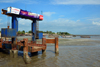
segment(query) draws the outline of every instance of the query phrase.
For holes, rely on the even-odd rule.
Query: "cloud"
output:
[[[100,18],[94,18],[90,19],[87,19],[91,21],[93,25],[98,25],[99,27],[100,23]]]
[[[97,5],[95,4],[100,4],[100,0],[51,0],[52,2],[50,3],[55,4],[60,4],[64,5],[75,4],[92,4]]]
[[[91,18],[93,19],[88,19],[86,20],[95,21],[99,21],[100,19],[100,18]]]
[[[100,0],[49,0],[51,1],[47,1],[50,2],[52,4],[58,4],[63,5],[76,4],[91,4],[95,5],[100,4]],[[39,0],[0,0],[1,3],[13,3],[18,2],[28,4],[35,4],[43,2]],[[47,3],[45,1],[42,3]]]
[[[0,0],[1,3],[13,3],[18,1],[20,0]]]
[[[76,21],[70,20],[66,18],[60,18],[56,20],[53,20],[52,23],[54,23],[56,25],[57,24],[59,26],[69,26],[73,27],[81,25],[83,23],[80,23]]]
[[[18,23],[19,27],[18,26],[19,30],[23,30],[27,31],[31,30],[31,25],[32,21],[27,19],[21,19],[18,21],[19,25]]]
[[[96,35],[94,34],[100,34],[100,26],[95,25],[90,23],[86,23],[82,21],[79,19],[75,20],[77,21],[65,18],[58,18],[60,19],[51,20],[53,21],[46,20],[39,22],[39,30],[45,31],[49,30],[47,31],[60,32],[68,32],[72,34],[84,34],[82,35],[86,34],[91,35],[89,34],[94,35],[92,34]],[[91,21],[90,20],[90,22],[91,22]],[[99,24],[100,24],[100,23],[99,22]]]
[[[55,12],[43,12],[43,15],[50,17],[52,14],[55,14]]]
[[[37,4],[38,2],[37,1],[29,0],[0,0],[0,3],[13,3],[17,2],[27,4]]]
[[[92,24],[95,25],[100,25],[100,21],[98,22],[94,22],[93,20]]]
[[[27,19],[20,19],[18,22],[20,23],[18,24],[25,25],[29,26],[32,21]]]
[[[64,15],[60,15],[59,17],[66,17]]]
[[[80,20],[77,20],[78,23]]]
[[[68,18],[60,18],[52,21],[50,21],[46,20],[48,21],[44,20],[43,22],[39,23],[40,24],[40,28],[39,26],[40,30],[45,30],[43,31],[49,30],[57,32],[60,31],[68,31],[76,29],[78,30],[84,26],[84,24],[80,22],[75,21],[67,19]],[[79,27],[80,27],[80,28],[79,29]]]

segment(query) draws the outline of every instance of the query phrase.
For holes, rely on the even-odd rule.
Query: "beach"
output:
[[[88,38],[59,38],[59,54],[55,54],[55,49],[54,44],[47,44],[47,46],[46,53],[44,54],[42,54],[42,51],[39,51],[38,54],[35,55],[30,58],[32,59],[30,64],[25,64],[22,56],[18,56],[18,58],[10,58],[10,55],[2,52],[0,52],[0,67],[100,67],[100,40],[98,39],[99,40]],[[36,41],[39,41],[41,43],[42,40],[40,39],[38,40]],[[29,37],[29,40],[31,40],[31,37]],[[21,39],[20,37],[19,39]],[[22,52],[21,54],[23,54]]]

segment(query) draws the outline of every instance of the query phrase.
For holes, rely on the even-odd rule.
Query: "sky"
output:
[[[48,29],[48,31],[59,32],[67,32],[71,34],[75,34],[79,35],[77,34],[86,35],[100,35],[100,0],[0,0],[0,10],[3,9],[7,9],[5,8],[12,6],[10,7],[15,7],[21,9],[29,11],[33,13],[42,14],[44,17],[43,21],[39,21],[39,30],[43,31],[47,31]],[[32,21],[27,19],[18,18],[18,26],[19,24],[18,28],[20,31],[25,30],[26,32],[30,30],[31,30],[31,25]],[[2,15],[0,12],[0,29],[3,28],[7,28],[7,22],[10,22],[10,28],[11,26],[11,17],[7,17],[6,15]]]

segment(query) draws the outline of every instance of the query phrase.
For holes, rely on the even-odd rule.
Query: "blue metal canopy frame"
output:
[[[33,13],[20,9],[12,7],[8,7],[7,10],[2,9],[2,14],[7,15],[12,17],[12,28],[15,32],[17,36],[18,28],[18,23],[17,18],[22,18],[32,20],[31,28],[32,34],[32,41],[36,41],[36,33],[37,35],[36,28],[36,24],[37,20],[43,20],[43,16],[38,14]],[[12,41],[15,41],[16,37],[16,36],[12,38]],[[12,33],[8,31],[9,33],[14,34]],[[11,34],[10,36],[12,37]],[[2,37],[4,37],[3,35]],[[1,32],[2,32],[2,31],[1,30]],[[4,32],[5,32],[5,31],[4,30]],[[6,37],[7,37],[7,36],[6,35]]]

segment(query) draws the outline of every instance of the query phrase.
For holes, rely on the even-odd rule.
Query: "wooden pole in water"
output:
[[[28,47],[27,42],[28,44],[28,39],[26,38],[22,39],[24,40],[24,50],[22,51],[27,52],[28,52]]]
[[[2,44],[3,40],[1,38],[0,40],[0,48],[2,48]]]
[[[42,38],[42,44],[45,45],[46,45],[46,38]],[[42,53],[46,53],[46,50],[42,50]]]
[[[55,53],[59,53],[59,50],[58,47],[59,49],[58,44],[58,38],[56,36],[55,41]]]
[[[26,63],[30,63],[31,61],[31,59],[28,55],[28,39],[26,38],[22,39],[24,40],[24,48],[23,49],[24,53],[23,57]]]
[[[14,58],[17,58],[18,56],[18,50],[16,50],[17,48],[17,37],[16,40],[12,42],[12,49],[10,51],[10,56]]]

